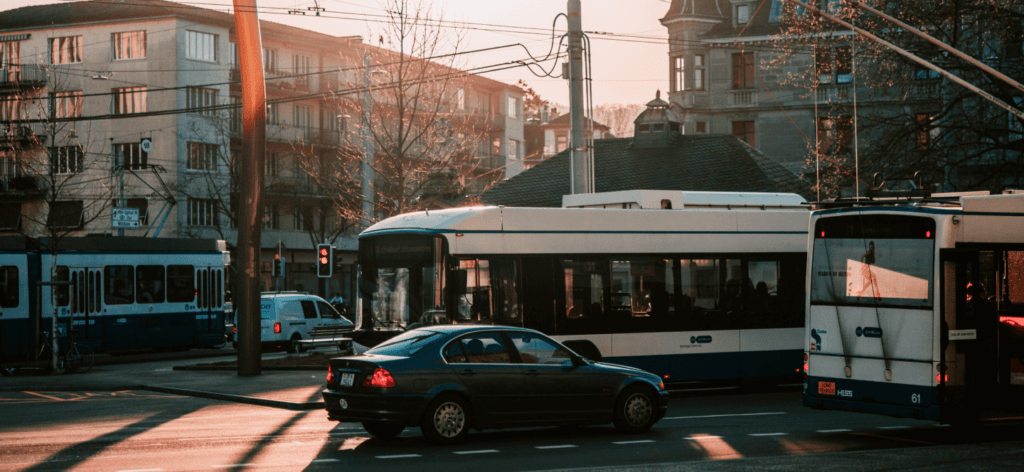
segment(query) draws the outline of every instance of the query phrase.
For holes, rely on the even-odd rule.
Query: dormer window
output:
[[[748,3],[744,3],[742,4],[738,4],[734,6],[735,12],[736,26],[745,26],[750,19],[752,11],[752,5]]]

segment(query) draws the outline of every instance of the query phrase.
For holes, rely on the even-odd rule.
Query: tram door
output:
[[[197,342],[201,345],[212,345],[219,344],[224,333],[223,304],[223,269],[218,268],[198,267],[195,274],[196,292],[196,320]]]
[[[77,342],[89,340],[95,340],[90,343],[95,350],[101,349],[103,333],[103,321],[101,317],[102,270],[94,268],[74,268],[71,274],[71,280],[73,284],[74,296],[71,302],[71,310],[75,318],[74,323],[77,330],[75,334]]]

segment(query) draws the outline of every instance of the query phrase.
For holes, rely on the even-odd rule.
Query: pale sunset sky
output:
[[[668,86],[668,49],[666,29],[658,21],[668,12],[669,0],[582,0],[583,31],[612,34],[590,34],[594,104],[642,104],[652,100],[659,87],[664,93]],[[432,0],[435,7],[444,9],[444,19],[464,24],[463,32],[468,38],[461,50],[473,50],[522,42],[534,57],[546,56],[550,47],[552,22],[558,13],[566,13],[566,0],[515,0],[504,2],[489,0]],[[288,10],[304,10],[314,5],[314,0],[257,0],[261,19],[290,25],[331,35],[372,37],[375,43],[381,27],[376,23],[384,12],[377,0],[318,0],[319,7],[326,9],[320,16],[288,14]],[[568,105],[568,86],[565,80],[538,77],[523,67],[484,74],[484,76],[511,84],[523,79],[546,100]],[[520,47],[463,55],[458,65],[465,69],[527,59],[526,51]],[[191,0],[178,2],[200,7],[229,11],[231,0]],[[0,10],[58,2],[54,0],[0,0]],[[563,17],[556,24],[556,35],[565,34],[567,24]]]

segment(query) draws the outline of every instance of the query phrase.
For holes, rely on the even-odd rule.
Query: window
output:
[[[264,71],[272,75],[276,75],[278,70],[277,57],[277,51],[273,49],[263,48],[263,59]]]
[[[568,145],[568,136],[565,134],[559,134],[556,138],[556,152],[561,152],[567,149]]]
[[[112,60],[118,60],[137,59],[146,57],[146,31],[133,31],[131,32],[118,32],[112,34]]]
[[[278,174],[279,165],[278,167],[278,156],[276,152],[266,152],[264,160],[264,177],[276,177]]]
[[[51,170],[52,174],[75,174],[83,171],[83,157],[84,153],[81,146],[64,146],[50,148]]]
[[[842,84],[851,83],[853,79],[852,72],[852,50],[848,47],[838,47],[834,48],[826,47],[818,47],[815,52],[815,73],[819,84],[830,84],[835,83]]]
[[[217,226],[217,201],[213,199],[202,199],[188,197],[188,208],[187,221],[189,225],[198,226]]]
[[[0,231],[16,231],[20,229],[21,215],[21,202],[8,202],[3,205],[0,205]]]
[[[213,144],[189,142],[187,145],[187,169],[190,170],[216,172],[218,168],[218,164],[217,160],[219,152],[219,145]]]
[[[778,23],[782,21],[784,14],[784,9],[786,2],[785,0],[772,0],[772,3],[769,15],[769,23]]]
[[[465,353],[467,363],[512,363],[508,352],[499,334],[494,332],[487,332],[483,333],[474,333],[461,338],[460,342]]]
[[[269,204],[265,206],[263,222],[263,229],[270,229],[274,230],[279,229],[279,215],[277,205]]]
[[[300,84],[308,85],[309,81],[309,75],[311,70],[310,63],[310,57],[305,55],[295,54],[293,56],[294,74],[297,74],[296,82]]]
[[[191,112],[211,116],[216,116],[217,110],[213,108],[218,104],[218,90],[216,89],[197,87],[187,87],[186,92],[186,108]]]
[[[241,133],[243,128],[242,119],[242,97],[232,96],[230,98],[231,107],[230,112],[230,131],[233,133]],[[268,124],[269,122],[269,112],[268,114]]]
[[[733,89],[745,89],[754,87],[755,80],[753,66],[753,53],[736,53],[732,55],[733,67]]]
[[[708,132],[707,123],[708,122],[695,122],[695,132],[698,134],[705,134]]]
[[[0,308],[14,308],[18,306],[20,302],[19,298],[19,289],[20,285],[18,268],[14,266],[4,266],[0,268]]]
[[[229,65],[233,69],[240,69],[240,64],[238,46],[236,42],[229,42]]]
[[[672,58],[672,75],[671,73],[672,80],[670,85],[671,91],[675,92],[685,90],[684,80],[685,62],[685,58],[682,56],[677,56]]]
[[[603,294],[607,262],[603,261],[565,259],[561,261],[564,277],[565,298],[564,313],[559,316],[559,320],[565,320],[567,331],[593,333],[603,333],[607,331],[607,325],[604,316],[605,310]]]
[[[194,31],[186,31],[186,58],[196,60],[211,62],[217,62],[217,57],[216,51],[217,47],[217,35]]]
[[[189,265],[169,265],[167,268],[167,302],[192,302],[195,298],[195,271],[193,266]]]
[[[751,4],[741,4],[735,6],[736,20],[737,26],[744,26],[750,20],[751,12]]]
[[[527,364],[562,365],[571,365],[572,361],[572,357],[569,351],[565,348],[552,342],[546,338],[541,337],[527,333],[513,332],[508,334],[520,355],[522,363]]]
[[[142,113],[146,112],[147,92],[147,87],[135,87],[117,88],[113,89],[113,114],[125,114]]]
[[[279,122],[279,105],[275,103],[267,104],[267,108],[266,121],[268,125],[277,125]]]
[[[28,119],[27,109],[23,105],[23,101],[18,97],[7,96],[0,98],[0,121],[9,121],[24,120]]]
[[[693,90],[704,90],[705,86],[705,64],[704,60],[705,56],[701,54],[694,55],[694,77]]]
[[[163,303],[165,295],[164,275],[165,271],[163,265],[145,265],[136,267],[137,272],[136,285],[137,298],[139,303]]]
[[[836,82],[839,84],[843,84],[852,83],[853,79],[853,74],[852,69],[853,65],[852,58],[852,50],[848,47],[835,48],[836,72]]]
[[[465,93],[464,89],[461,88],[457,90],[457,109],[461,111],[466,109]]]
[[[306,106],[297,105],[293,107],[293,126],[298,129],[304,130],[308,130],[311,124],[311,117],[312,115],[310,107]]]
[[[516,97],[508,97],[508,106],[507,113],[508,117],[513,118],[519,118],[519,99]]]
[[[54,118],[70,118],[81,117],[82,109],[83,91],[70,91],[68,92],[59,92],[50,94],[51,100],[54,100],[53,111]]]
[[[103,283],[104,285],[104,303],[108,305],[118,305],[131,304],[135,302],[134,291],[134,267],[129,265],[124,266],[105,266],[104,271],[105,275]]]
[[[508,142],[508,150],[507,159],[510,161],[515,161],[519,159],[519,151],[518,153],[519,145],[518,147],[519,142],[517,140],[509,139]]]
[[[941,75],[936,71],[917,64],[915,71],[915,80],[932,80],[939,79]]]
[[[125,143],[121,144],[114,144],[114,153],[115,165],[123,165],[125,169],[138,170],[143,170],[148,168],[148,151],[143,151],[140,143]]]
[[[78,63],[82,62],[82,36],[69,36],[65,37],[49,38],[49,43],[50,63],[55,65],[59,64]]]
[[[54,229],[77,229],[81,227],[83,223],[83,212],[84,208],[83,201],[56,201],[49,204],[49,212],[47,218],[47,227]]]
[[[311,208],[303,207],[299,206],[294,208],[293,219],[293,230],[298,231],[304,231],[311,228],[312,224],[313,213]]]
[[[736,137],[753,147],[755,147],[755,121],[733,121],[733,132]]]
[[[20,49],[20,41],[4,41],[0,43],[0,68],[6,71],[6,75],[0,75],[0,81],[16,82],[20,80],[20,68],[21,64]]]

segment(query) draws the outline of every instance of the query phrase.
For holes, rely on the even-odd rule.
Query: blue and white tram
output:
[[[191,239],[185,240],[120,237],[62,238],[55,254],[45,247],[46,239],[40,244],[22,237],[0,237],[0,348],[4,357],[16,358],[30,353],[39,341],[37,333],[51,330],[53,310],[58,312],[58,336],[66,339],[68,326],[73,326],[74,341],[87,344],[98,352],[144,349],[177,349],[198,346],[217,346],[224,343],[226,268],[231,260],[224,241]],[[43,286],[52,281],[74,283],[69,286]]]
[[[1002,195],[940,196],[897,201],[886,199],[834,206],[811,214],[805,354],[806,378],[803,397],[805,406],[958,423],[1022,416],[1024,408],[1020,401],[1024,386],[1024,193]]]
[[[800,375],[808,208],[796,194],[738,194],[650,191],[637,191],[567,197],[566,208],[477,207],[403,214],[383,221],[365,230],[359,238],[360,291],[357,303],[364,321],[388,328],[440,323],[477,323],[525,326],[556,337],[587,356],[638,367],[662,376],[668,382]]]

